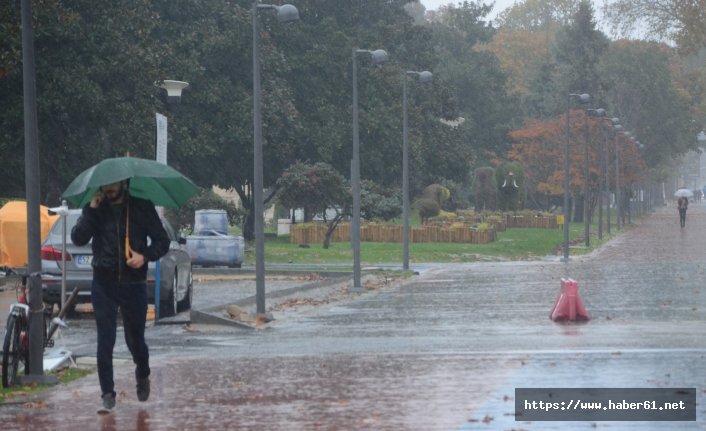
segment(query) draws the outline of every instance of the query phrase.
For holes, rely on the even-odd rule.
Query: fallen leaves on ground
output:
[[[27,402],[23,404],[23,408],[28,409],[45,409],[47,406],[45,402],[40,400],[36,401],[33,401]]]
[[[226,307],[227,313],[231,319],[239,321],[246,323],[257,324],[259,319],[257,318],[246,311],[235,305],[230,305]]]
[[[304,298],[291,298],[275,305],[272,310],[276,311],[280,311],[284,309],[299,306],[315,306],[328,303],[330,301],[326,299]]]

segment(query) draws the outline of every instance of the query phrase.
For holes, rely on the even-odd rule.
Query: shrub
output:
[[[438,215],[440,211],[440,206],[435,200],[426,198],[421,198],[414,203],[414,207],[416,208],[419,213],[422,223],[426,223],[430,217],[434,217]]]

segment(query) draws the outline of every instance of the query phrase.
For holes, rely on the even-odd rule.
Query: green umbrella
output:
[[[64,192],[62,196],[77,207],[81,208],[88,204],[100,186],[114,183],[130,178],[129,195],[152,201],[155,205],[172,208],[179,207],[198,192],[197,186],[179,172],[171,167],[153,160],[131,157],[121,157],[102,160],[97,164],[87,169],[77,176]]]

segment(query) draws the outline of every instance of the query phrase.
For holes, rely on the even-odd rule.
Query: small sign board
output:
[[[167,117],[161,114],[156,113],[156,161],[167,165]]]
[[[556,216],[557,224],[562,225],[564,224],[564,215],[558,215]]]

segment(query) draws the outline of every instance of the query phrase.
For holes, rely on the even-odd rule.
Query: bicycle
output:
[[[17,385],[19,381],[19,373],[21,364],[25,375],[29,374],[30,355],[29,324],[30,307],[27,296],[27,280],[29,276],[38,276],[38,274],[21,274],[10,268],[2,268],[7,276],[21,278],[21,284],[16,284],[17,303],[10,304],[3,344],[2,355],[2,386],[6,388]],[[44,337],[43,346],[45,348],[54,346],[53,336],[58,328],[68,326],[63,319],[65,315],[72,306],[78,293],[77,286],[65,302],[64,306],[54,318],[51,309],[44,307],[43,330]],[[46,321],[51,321],[48,327]]]

